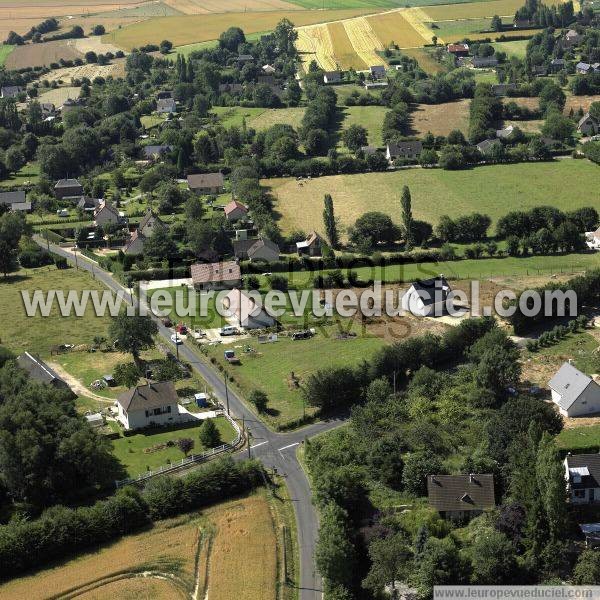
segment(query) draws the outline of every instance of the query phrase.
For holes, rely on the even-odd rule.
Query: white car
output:
[[[170,339],[175,345],[179,345],[183,344],[183,341],[181,337],[176,333],[172,335],[171,335]]]

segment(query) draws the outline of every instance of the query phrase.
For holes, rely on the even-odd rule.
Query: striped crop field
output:
[[[403,9],[386,13],[368,18],[369,23],[379,39],[385,46],[389,45],[393,42],[401,48],[406,48],[421,47],[426,44],[431,43],[432,31],[428,29],[418,17],[424,11],[418,9]]]
[[[376,52],[384,50],[385,46],[372,29],[369,19],[363,17],[359,17],[351,20],[344,21],[343,25],[355,52],[366,67],[378,65],[386,65],[385,61]]]
[[[301,27],[297,29],[298,35],[296,46],[301,58],[305,70],[308,70],[308,66],[312,60],[315,60],[322,69],[330,71],[338,68],[336,62],[333,49],[333,44],[328,28],[323,25],[312,25],[314,26]]]
[[[514,16],[516,10],[523,5],[523,0],[489,0],[491,1],[474,2],[463,4],[458,4],[422,7],[423,12],[430,17],[428,21],[458,20],[491,17],[494,15],[505,16]],[[551,5],[560,4],[562,0],[549,0],[544,4]]]
[[[355,49],[348,32],[343,22],[337,22],[326,24],[333,47],[333,53],[337,65],[343,70],[347,70],[351,68],[358,70],[364,70],[369,66]],[[345,22],[349,23],[354,20]]]

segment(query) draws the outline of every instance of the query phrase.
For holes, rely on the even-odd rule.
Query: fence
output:
[[[205,462],[216,456],[236,449],[243,440],[243,434],[235,420],[222,410],[217,411],[217,414],[225,417],[235,429],[236,433],[236,437],[233,442],[223,444],[206,452],[185,457],[180,462],[167,464],[160,467],[156,470],[143,473],[134,478],[130,478],[115,481],[115,485],[117,489],[127,485],[134,485],[142,483],[154,477],[178,471],[194,464]]]

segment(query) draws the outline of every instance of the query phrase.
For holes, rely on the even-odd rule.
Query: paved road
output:
[[[310,486],[305,474],[296,457],[296,449],[307,438],[337,427],[344,423],[344,418],[333,419],[305,427],[290,433],[276,433],[271,430],[250,411],[235,392],[229,388],[227,394],[231,416],[244,420],[251,437],[250,446],[251,457],[259,459],[267,468],[275,468],[286,480],[291,500],[294,504],[297,525],[300,556],[300,600],[322,600],[322,581],[316,570],[314,560],[314,552],[318,531],[318,519],[312,503]],[[223,406],[227,406],[226,392],[224,382],[220,375],[185,345],[179,345],[179,356],[206,380]],[[129,302],[133,301],[127,290],[108,273],[101,269],[97,265],[78,254],[77,259],[78,267],[93,273],[94,277],[113,291],[121,291]],[[71,251],[50,244],[50,249],[74,264],[75,258]],[[160,320],[156,318],[160,335],[171,345],[170,337],[173,332],[164,326]],[[45,248],[46,242],[37,235],[35,240]],[[247,449],[241,456],[247,456]]]

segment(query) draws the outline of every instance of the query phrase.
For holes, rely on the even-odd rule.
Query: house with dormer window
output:
[[[591,504],[600,503],[600,454],[584,454],[572,455],[569,453],[564,459],[565,476],[569,501],[573,504]]]
[[[429,504],[440,513],[443,518],[456,519],[460,520],[478,515],[485,511],[492,510],[495,506],[494,479],[492,474],[461,474],[457,475],[427,475],[427,488]]]

